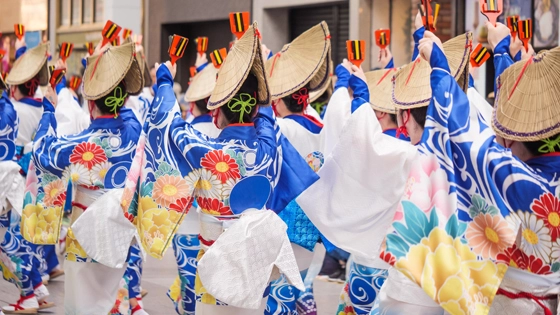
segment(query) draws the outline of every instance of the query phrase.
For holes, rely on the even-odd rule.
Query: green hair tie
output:
[[[244,123],[243,118],[243,114],[250,114],[252,109],[257,103],[256,99],[247,93],[239,93],[239,99],[233,98],[229,101],[227,106],[232,112],[239,113],[239,123]]]
[[[540,140],[544,143],[543,145],[539,147],[538,151],[543,154],[552,153],[556,152],[556,148],[560,148],[560,134],[556,139],[546,138],[548,139]]]
[[[106,106],[110,108],[110,112],[111,112],[115,114],[115,118],[118,117],[117,110],[117,108],[122,107],[128,94],[126,93],[125,92],[123,96],[123,91],[121,87],[117,86],[114,91],[112,96],[107,97],[104,102]]]

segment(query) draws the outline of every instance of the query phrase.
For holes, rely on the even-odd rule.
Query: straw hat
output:
[[[393,83],[392,82],[393,76],[397,73],[397,69],[382,69],[365,73],[367,83],[370,94],[370,99],[369,101],[373,109],[390,114],[397,114],[397,109],[393,103],[392,92]]]
[[[212,110],[218,108],[224,105],[237,93],[248,76],[250,71],[257,78],[259,91],[257,97],[258,104],[267,105],[270,103],[270,94],[265,73],[258,28],[256,21],[247,30],[243,36],[233,45],[228,53],[227,57],[221,66],[218,75],[215,87],[208,102],[207,109]]]
[[[410,109],[414,108],[425,107],[429,105],[432,95],[430,83],[430,75],[432,70],[430,64],[419,56],[418,59],[401,68],[395,75],[393,82],[392,97],[393,102],[397,109]],[[448,61],[452,75],[457,81],[462,88],[466,91],[468,87],[469,61],[471,50],[472,33],[468,32],[447,41],[443,45],[443,49]]]
[[[499,90],[496,96],[496,104],[493,116],[492,125],[497,135],[510,140],[527,142],[543,140],[560,133],[560,75],[560,47],[540,54],[527,61],[517,62],[507,69],[498,79]]]
[[[112,46],[100,54],[92,56],[87,59],[87,67],[83,77],[83,95],[86,100],[96,100],[110,93],[120,82],[124,80],[126,84],[127,93],[132,96],[140,93],[143,87],[143,81],[141,68],[134,56],[135,50],[135,43],[128,42],[120,46]]]
[[[143,87],[151,87],[153,84],[150,74],[150,71],[146,60],[143,54],[137,53],[135,58],[140,68],[142,76],[143,83]]]
[[[185,94],[184,99],[188,102],[193,102],[207,98],[211,95],[216,85],[216,75],[218,74],[218,70],[211,62],[201,71],[194,76]]]
[[[330,35],[327,23],[323,21],[300,35],[289,44],[285,45],[282,50],[265,63],[266,73],[269,83],[271,91],[272,99],[276,100],[294,93],[309,83],[309,91],[312,92],[324,88],[324,84],[328,79],[330,64],[328,61],[330,53]]]
[[[317,81],[321,80],[321,82],[318,87],[318,88],[309,92],[309,103],[313,103],[317,99],[326,92],[328,92],[332,95],[333,86],[332,83],[333,69],[334,71],[333,63],[331,58],[330,47],[329,48],[329,52],[327,57],[324,62],[327,66],[327,68],[324,74],[320,71],[316,76],[318,80]],[[322,80],[320,75],[323,75]]]
[[[5,82],[10,85],[19,85],[27,82],[39,74],[39,85],[42,86],[47,85],[49,80],[49,72],[47,63],[49,43],[43,43],[29,50],[16,60],[10,73]]]

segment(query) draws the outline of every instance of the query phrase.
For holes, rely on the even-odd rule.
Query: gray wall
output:
[[[162,50],[161,45],[168,40],[162,41],[162,25],[166,24],[187,23],[227,19],[230,12],[243,11],[251,11],[251,0],[152,0],[148,0],[146,13],[147,19],[147,48],[148,60],[150,64],[161,61],[167,58],[160,53]],[[194,38],[190,38],[189,46],[194,45]],[[230,33],[229,27],[223,31]]]

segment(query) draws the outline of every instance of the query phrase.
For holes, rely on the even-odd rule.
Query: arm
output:
[[[337,81],[334,88],[335,91],[339,89],[340,88],[347,88],[349,87],[349,83],[350,77],[351,76],[350,71],[343,65],[341,64],[336,67],[335,72],[335,73],[337,77]]]
[[[357,76],[355,72],[351,77],[349,81],[350,87],[353,91],[353,95],[354,97],[352,101],[351,112],[354,113],[360,106],[364,104],[368,104],[370,97],[369,91],[368,87],[366,83],[362,78]]]
[[[419,52],[418,45],[419,47],[419,42],[424,36],[425,30],[424,26],[422,26],[416,30],[413,34],[414,44],[414,48],[412,57],[412,61],[416,60],[418,58]]]
[[[16,147],[15,142],[17,138],[18,130],[18,118],[17,113],[14,108],[6,93],[2,93],[0,96],[0,134],[3,134],[0,137],[0,156],[3,157],[3,161],[13,160],[15,153]]]

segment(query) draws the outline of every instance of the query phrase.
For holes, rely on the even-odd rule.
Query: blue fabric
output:
[[[143,261],[140,248],[138,244],[134,244],[129,248],[129,252],[127,260],[127,267],[125,271],[124,277],[128,284],[128,291],[129,299],[136,298],[141,298],[141,281],[143,266]]]
[[[394,58],[391,58],[391,59],[387,65],[386,64],[385,69],[390,69],[395,68],[394,62]]]
[[[23,47],[22,47],[16,50],[15,57],[16,60],[20,58],[27,50],[27,47],[25,46]]]
[[[383,131],[383,133],[387,135],[392,137],[397,138],[397,129],[395,129],[391,128],[393,129],[388,129]],[[398,139],[406,141],[410,141],[410,138],[401,133],[398,138]]]
[[[513,62],[516,62],[521,61],[522,57],[522,51],[520,50],[515,56],[513,60],[515,61]],[[522,49],[524,49],[523,47]]]
[[[56,90],[57,96],[64,87],[65,89],[67,85],[67,81],[65,76],[63,76],[61,81],[56,85]]]
[[[83,67],[86,68],[87,68],[87,60],[86,58],[82,58],[81,61]]]
[[[385,282],[388,276],[388,271],[385,269],[381,269],[373,268],[358,264],[353,262],[350,266],[350,272],[348,282],[348,294],[356,315],[368,315],[373,310],[375,302],[378,297],[381,288]]]
[[[197,258],[200,247],[200,243],[197,234],[189,235],[176,234],[173,240],[173,248],[178,267],[178,274],[181,284],[181,294],[180,307],[173,299],[177,313],[181,315],[194,315],[195,313],[196,296],[194,287],[195,281],[197,262]],[[183,310],[183,313],[179,312],[179,308]]]
[[[7,255],[15,266],[15,278],[3,279],[16,285],[20,291],[20,295],[25,297],[34,293],[34,288],[42,283],[41,273],[39,268],[42,260],[42,246],[35,245],[25,240],[20,233],[20,224],[21,218],[16,211],[10,211],[11,215],[10,220],[10,225],[3,241],[0,245],[0,250]],[[3,266],[0,262],[0,274],[6,275],[3,272]]]
[[[335,91],[339,88],[348,88],[349,86],[349,82],[351,74],[350,73],[344,66],[340,64],[335,69],[335,73],[337,77],[337,80],[335,84],[334,91]]]
[[[361,105],[369,103],[370,97],[369,90],[366,82],[354,75],[352,75],[349,81],[349,85],[353,92],[353,98],[351,108],[351,112],[354,113]]]
[[[308,117],[304,115],[289,115],[283,118],[286,119],[290,119],[295,121],[306,129],[312,133],[317,134],[321,132],[323,126],[317,124],[317,122],[312,120]]]
[[[201,115],[196,117],[192,120],[191,125],[196,125],[194,124],[201,123],[212,122],[212,116],[209,112],[208,114]]]
[[[49,275],[58,265],[59,267],[59,261],[56,253],[55,246],[56,245],[45,245],[41,246],[43,249],[43,253],[42,258],[46,263],[46,264],[45,268],[41,275]]]
[[[0,160],[5,161],[13,161],[16,153],[16,146],[15,142],[17,138],[19,121],[17,113],[6,93],[2,93],[0,97]]]
[[[474,79],[470,73],[469,76],[469,83],[468,87],[470,88],[474,88]]]
[[[494,61],[495,71],[494,90],[496,97],[497,95],[497,83],[501,74],[510,66],[514,63],[509,54],[509,48],[511,40],[511,36],[507,36],[495,47],[494,52]]]
[[[419,54],[419,50],[418,45],[419,47],[419,41],[424,37],[425,29],[423,25],[422,27],[417,30],[413,33],[414,44],[414,48],[412,56],[412,61],[416,60],[418,58]]]
[[[43,105],[40,99],[36,99],[27,97],[25,97],[20,100],[19,101],[19,102],[35,107],[43,107]]]
[[[279,213],[279,217],[288,225],[287,233],[290,241],[310,251],[313,251],[316,244],[319,239],[319,231],[313,224],[298,205],[294,199],[293,201],[289,203],[287,207]]]
[[[207,65],[208,67],[209,62],[207,62],[203,64],[196,68],[197,73],[201,72],[204,68],[206,68]]]

